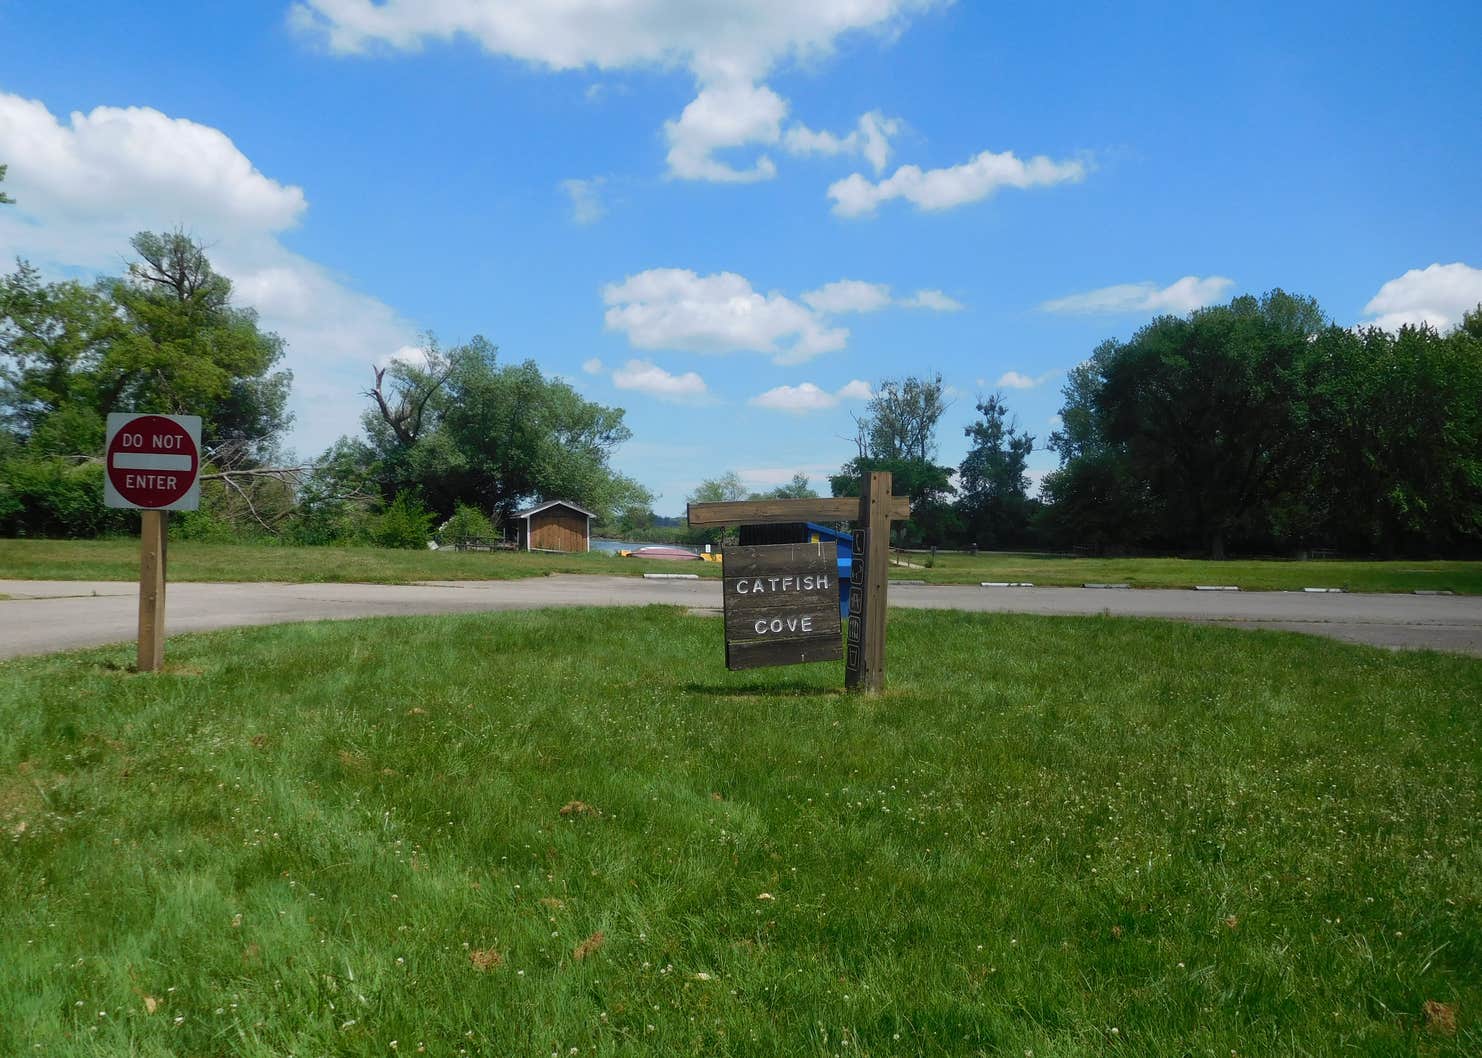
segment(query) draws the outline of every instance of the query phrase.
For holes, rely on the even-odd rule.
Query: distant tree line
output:
[[[1331,323],[1314,300],[1276,291],[1183,315],[1158,317],[1124,341],[1107,340],[1068,375],[1059,426],[1047,440],[1060,462],[1032,497],[1027,466],[1037,440],[1018,426],[1000,393],[980,399],[966,433],[969,451],[956,468],[938,462],[937,429],[948,404],[941,376],[882,381],[857,424],[856,455],[829,479],[834,495],[856,495],[864,471],[889,470],[897,493],[911,496],[913,517],[895,529],[898,545],[1073,550],[1090,553],[1297,554],[1328,550],[1373,557],[1482,555],[1482,305],[1446,334],[1428,326],[1344,328]]]
[[[1323,548],[1380,556],[1473,554],[1482,549],[1482,306],[1446,335],[1428,326],[1403,326],[1399,331],[1335,326],[1313,300],[1277,291],[1176,317],[1158,317],[1126,341],[1107,341],[1071,373],[1064,391],[1063,426],[1049,438],[1062,463],[1043,483],[1047,528],[1057,539],[1101,550],[1201,551],[1220,558],[1228,551],[1302,551]]]
[[[1037,439],[1020,428],[1000,393],[978,399],[960,465],[940,463],[937,432],[950,403],[941,375],[883,380],[856,423],[855,454],[827,483],[835,495],[854,494],[864,471],[891,470],[897,492],[911,496],[914,516],[897,528],[897,543],[917,546],[1078,549],[1092,552],[1291,553],[1323,548],[1374,556],[1482,554],[1482,305],[1446,334],[1424,325],[1390,330],[1336,327],[1313,300],[1276,291],[1179,316],[1159,316],[1126,340],[1107,340],[1068,375],[1059,426],[1046,441],[1060,461],[1033,496],[1028,467]],[[513,509],[542,498],[567,498],[598,513],[598,530],[635,539],[703,539],[653,512],[653,495],[610,465],[613,451],[631,436],[622,410],[591,402],[529,360],[509,363],[482,337],[445,349],[429,334],[417,355],[370,368],[361,432],[302,462],[284,449],[292,375],[282,368],[283,342],[240,305],[198,241],[179,231],[136,235],[124,274],[95,281],[47,280],[24,260],[0,280],[0,535],[92,536],[133,530],[137,516],[101,506],[104,418],[110,410],[199,414],[203,419],[205,486],[201,511],[176,517],[176,535],[238,540],[250,537],[310,544],[365,543],[421,548],[434,533],[489,536]],[[701,483],[690,501],[815,495],[805,475],[758,494],[730,472]]]
[[[545,377],[533,361],[502,363],[494,346],[480,338],[444,351],[429,334],[418,361],[396,361],[372,369],[360,436],[341,439],[320,456],[301,462],[284,450],[292,373],[282,369],[283,342],[260,327],[254,310],[233,305],[231,282],[214,270],[202,245],[183,233],[142,233],[132,240],[134,259],[121,277],[48,282],[24,260],[0,280],[0,535],[82,537],[134,530],[137,514],[102,507],[104,419],[111,410],[201,415],[203,422],[203,509],[175,516],[173,533],[183,537],[424,547],[436,528],[458,516],[458,528],[493,533],[493,523],[523,503],[547,497],[568,498],[611,520],[624,511],[651,507],[650,493],[609,466],[609,455],[630,435],[621,410],[586,401],[562,380]]]

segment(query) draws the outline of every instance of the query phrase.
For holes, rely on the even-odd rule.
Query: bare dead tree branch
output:
[[[226,485],[236,491],[245,503],[252,516],[265,531],[271,533],[275,530],[262,518],[247,492],[240,484],[233,480],[232,475],[217,475]]]
[[[294,480],[319,468],[316,464],[303,464],[298,466],[224,470],[199,475],[200,480],[225,480],[236,478],[266,477],[281,480]]]
[[[397,395],[396,408],[392,408],[385,396],[382,387],[387,368],[372,366],[375,382],[373,387],[363,393],[374,400],[382,417],[402,444],[409,446],[414,444],[421,432],[425,410],[432,396],[439,390],[452,374],[452,364],[444,364],[431,374],[431,381],[412,397],[404,390]]]

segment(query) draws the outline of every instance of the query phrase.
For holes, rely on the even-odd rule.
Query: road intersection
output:
[[[1397,649],[1436,649],[1482,656],[1482,597],[1282,592],[1113,591],[1079,588],[996,588],[954,585],[891,585],[891,607],[1062,615],[1111,615],[1192,621],[1240,627],[1290,630]],[[557,575],[506,581],[437,581],[406,585],[242,583],[174,583],[168,589],[168,630],[172,633],[310,620],[531,609],[556,606],[680,605],[695,610],[720,610],[719,581],[653,580],[635,577]],[[131,582],[1,581],[0,658],[131,641],[136,633],[137,585]]]

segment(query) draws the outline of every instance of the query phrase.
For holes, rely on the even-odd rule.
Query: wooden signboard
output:
[[[833,541],[748,547],[727,547],[724,552],[723,602],[727,668],[735,670],[767,666],[838,660],[844,656],[839,607],[837,547]]]
[[[725,549],[724,560],[727,667],[733,669],[841,658],[834,545],[830,543]],[[859,497],[724,502],[689,504],[687,515],[690,527],[781,524],[814,521],[852,521],[857,524],[852,561],[848,650],[845,677],[846,687],[871,694],[884,691],[890,523],[910,518],[909,498],[893,495],[890,472],[868,472],[861,477]],[[795,596],[819,591],[817,578],[827,576],[829,587],[805,613],[784,611],[783,593],[750,592],[756,575],[766,562],[801,563],[803,550],[827,548],[828,560],[818,566],[812,588],[792,590]],[[817,635],[823,619],[823,594],[828,594],[832,618],[830,635]],[[766,566],[767,576],[799,575],[799,566]],[[778,559],[750,556],[778,551]],[[771,605],[766,620],[763,624],[760,611]],[[748,627],[744,614],[757,610]],[[746,582],[745,591],[733,590]]]

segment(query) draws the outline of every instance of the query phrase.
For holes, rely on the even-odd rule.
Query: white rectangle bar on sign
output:
[[[188,456],[140,453],[121,453],[114,453],[112,464],[115,469],[167,471],[189,471],[192,467],[192,459]]]

